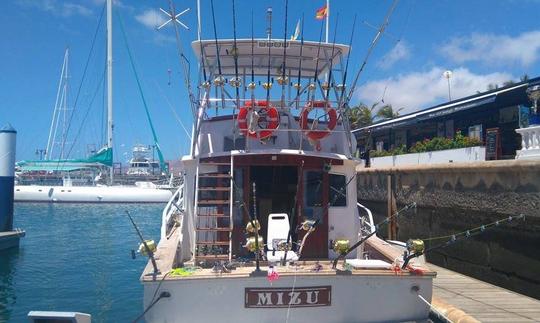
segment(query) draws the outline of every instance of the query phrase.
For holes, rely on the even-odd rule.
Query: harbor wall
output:
[[[494,227],[481,234],[428,254],[427,258],[430,262],[526,295],[540,299],[540,161],[516,161],[512,160],[471,163],[383,168],[358,168],[358,200],[371,209],[377,223],[387,215],[388,177],[392,177],[391,186],[399,208],[407,203],[416,202],[418,206],[415,212],[398,220],[398,239],[403,241],[412,238],[431,238],[449,235],[512,216],[523,214],[527,217],[522,221],[514,221]],[[448,241],[448,237],[427,243],[428,246]],[[386,237],[386,231],[382,230],[381,235]]]

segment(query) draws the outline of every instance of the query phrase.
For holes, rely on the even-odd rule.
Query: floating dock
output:
[[[458,309],[468,314],[467,320],[463,320],[459,322],[474,322],[473,318],[482,322],[540,322],[540,301],[476,279],[430,264],[430,268],[437,272],[437,276],[433,281],[433,287],[434,307],[440,312],[453,321],[452,311],[457,312]],[[444,303],[451,305],[449,308]],[[461,313],[461,318],[465,313]],[[438,302],[443,305],[437,305]]]
[[[20,230],[16,230],[18,231],[12,231],[0,232],[0,250],[2,250],[19,246],[19,242],[20,238],[25,236],[25,232]]]

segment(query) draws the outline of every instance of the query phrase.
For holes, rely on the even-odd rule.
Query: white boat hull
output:
[[[56,202],[79,203],[165,203],[171,198],[172,194],[171,190],[152,188],[147,188],[131,186],[105,186],[85,187],[73,186],[69,187],[63,186],[15,185],[14,201],[19,202]]]
[[[369,275],[302,275],[282,277],[271,285],[266,277],[191,279],[171,280],[152,282],[144,281],[144,299],[145,309],[152,301],[156,288],[160,285],[157,295],[164,291],[170,292],[171,297],[159,300],[145,315],[145,321],[152,322],[278,322],[312,323],[317,322],[386,322],[419,321],[427,320],[430,308],[417,296],[420,295],[430,302],[432,295],[432,277],[423,276],[381,275]],[[289,309],[287,305],[279,307],[278,298],[261,298],[260,302],[268,304],[269,302],[277,306],[270,308],[247,308],[246,288],[274,288],[278,287],[289,288],[294,286],[297,291],[303,287],[324,286],[331,286],[331,300],[328,306],[297,307]],[[309,294],[313,298],[315,294]]]

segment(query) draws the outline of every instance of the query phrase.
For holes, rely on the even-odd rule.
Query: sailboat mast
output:
[[[107,112],[107,148],[112,150],[113,146],[113,119],[112,86],[112,0],[107,0]],[[112,184],[113,180],[114,167],[111,164],[110,170],[109,183]]]

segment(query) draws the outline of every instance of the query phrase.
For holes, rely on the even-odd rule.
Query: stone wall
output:
[[[516,221],[493,228],[482,234],[431,253],[427,256],[429,261],[448,268],[536,298],[540,298],[540,162],[528,161],[493,161],[468,164],[454,164],[384,168],[358,169],[358,183],[359,201],[372,209],[376,223],[386,217],[387,199],[387,175],[393,176],[393,189],[399,206],[415,201],[418,207],[415,213],[399,219],[398,240],[406,240],[410,238],[432,238],[459,232],[507,217],[522,214],[526,215],[525,221]],[[444,242],[448,240],[442,239],[432,243]]]

